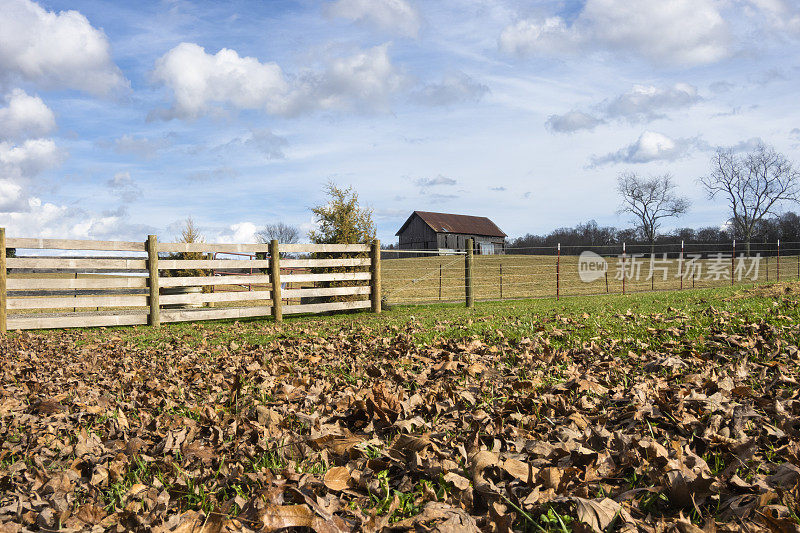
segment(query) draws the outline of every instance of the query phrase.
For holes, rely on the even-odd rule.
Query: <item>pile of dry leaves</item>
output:
[[[740,322],[709,307],[713,324],[701,338],[687,334],[682,314],[669,309],[645,339],[601,337],[566,348],[555,348],[575,320],[564,318],[562,330],[541,330],[513,342],[496,334],[417,346],[413,339],[418,323],[379,334],[363,325],[324,335],[287,326],[263,325],[286,335],[265,346],[174,341],[143,348],[108,333],[87,344],[82,331],[13,334],[1,339],[0,447],[0,531],[71,529],[211,532],[228,530],[403,531],[800,531],[800,399],[798,395],[798,329],[794,318],[783,316],[780,324]],[[239,326],[192,325],[199,337],[213,335],[215,328]],[[620,314],[618,321],[637,321],[643,317]]]

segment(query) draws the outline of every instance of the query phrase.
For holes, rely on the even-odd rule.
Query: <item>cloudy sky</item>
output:
[[[719,225],[726,217],[724,205],[707,201],[695,180],[707,172],[711,153],[720,145],[746,150],[761,139],[800,164],[800,55],[800,3],[795,0],[494,0],[168,1],[137,2],[0,0],[0,223],[10,235],[143,240],[148,232],[171,238],[182,220],[191,215],[211,241],[252,242],[254,230],[276,220],[311,228],[310,207],[325,200],[321,188],[328,179],[356,188],[363,203],[373,208],[380,238],[387,243],[413,209],[489,216],[511,237],[594,219],[601,224],[626,225],[616,213],[615,177],[623,170],[655,175],[670,171],[694,207],[680,225]]]

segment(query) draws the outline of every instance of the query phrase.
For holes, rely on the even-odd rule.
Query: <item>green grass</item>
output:
[[[736,315],[731,321],[731,328],[735,329],[748,322],[757,322],[771,314],[776,314],[770,321],[779,325],[787,321],[776,311],[774,295],[790,284],[764,284],[755,289],[743,286],[617,295],[582,296],[553,299],[540,299],[478,302],[473,310],[453,303],[400,306],[393,306],[379,315],[363,312],[325,316],[290,316],[281,325],[268,319],[166,324],[158,328],[144,326],[88,329],[75,341],[81,344],[114,341],[146,348],[164,348],[174,344],[184,344],[196,347],[262,345],[297,337],[314,338],[341,331],[362,329],[367,336],[406,334],[414,344],[421,345],[441,339],[461,339],[476,336],[486,339],[502,337],[515,341],[545,332],[554,347],[579,345],[603,337],[619,338],[632,347],[637,347],[636,339],[647,338],[653,348],[679,334],[684,338],[696,338],[707,334],[706,328],[715,320],[708,310]],[[329,369],[333,372],[347,372],[347,369]],[[59,335],[57,329],[48,334]]]

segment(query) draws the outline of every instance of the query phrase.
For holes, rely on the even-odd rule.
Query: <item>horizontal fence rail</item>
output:
[[[163,323],[272,316],[280,321],[283,314],[314,313],[367,309],[380,312],[380,243],[360,244],[281,244],[276,241],[264,244],[160,243],[154,235],[142,242],[20,238],[6,238],[4,229],[0,228],[0,331],[30,329],[112,326],[159,325]]]

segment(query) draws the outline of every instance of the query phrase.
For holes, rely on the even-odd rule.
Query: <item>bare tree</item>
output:
[[[760,144],[755,149],[745,155],[739,155],[730,149],[719,149],[712,158],[712,169],[709,175],[699,179],[711,200],[720,194],[727,200],[731,211],[731,221],[735,234],[745,241],[747,255],[750,256],[750,244],[757,226],[763,219],[777,215],[777,209],[782,202],[797,202],[800,194],[800,175],[789,160],[770,146]]]
[[[268,224],[256,234],[260,243],[268,243],[275,238],[278,242],[283,244],[293,244],[299,242],[300,230],[296,226],[288,225],[282,222]]]
[[[688,211],[690,203],[687,198],[679,196],[675,193],[676,186],[670,173],[646,178],[642,177],[633,172],[624,172],[619,175],[617,188],[622,200],[622,204],[617,212],[632,214],[638,229],[651,246],[651,253],[653,253],[658,230],[663,219],[673,217],[679,217]]]

